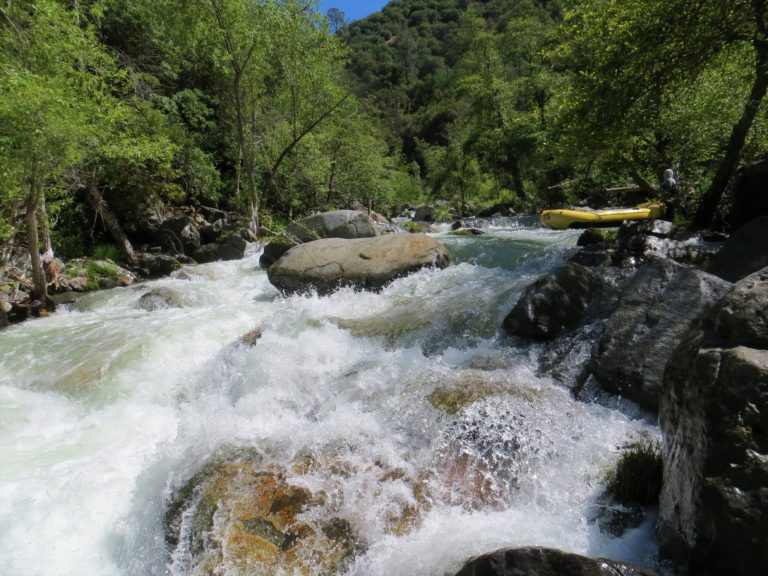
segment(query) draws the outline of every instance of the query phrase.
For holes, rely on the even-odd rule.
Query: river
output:
[[[567,389],[537,372],[538,348],[506,337],[499,327],[524,287],[573,251],[578,233],[551,231],[506,219],[475,238],[435,234],[448,245],[454,264],[445,270],[424,270],[395,282],[378,294],[341,290],[329,296],[280,296],[259,266],[255,249],[244,260],[191,267],[171,278],[88,295],[73,308],[0,331],[0,575],[96,576],[194,573],[183,550],[167,550],[163,533],[163,512],[171,496],[221,446],[256,446],[271,462],[288,464],[302,454],[331,455],[346,462],[353,473],[297,475],[294,481],[334,495],[335,513],[347,519],[363,546],[348,575],[451,575],[471,556],[506,546],[537,545],[650,564],[656,552],[651,519],[618,539],[603,534],[591,519],[608,470],[624,445],[658,432],[653,425],[620,403],[575,401]],[[426,400],[439,387],[490,383],[496,393],[449,415]],[[420,504],[404,482],[383,482],[371,470],[383,462],[429,482],[429,506]],[[157,286],[178,291],[184,307],[147,312],[136,307],[139,297]],[[382,520],[405,505],[422,506],[414,529],[394,535]],[[255,327],[264,334],[253,348],[230,344]]]

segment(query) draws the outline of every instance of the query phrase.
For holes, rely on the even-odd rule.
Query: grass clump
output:
[[[617,463],[615,471],[609,483],[608,491],[615,499],[623,504],[630,504],[651,505],[657,503],[662,486],[663,474],[663,468],[660,443],[656,442],[635,443],[621,455]]]
[[[97,260],[110,260],[114,262],[120,262],[120,250],[113,244],[100,244],[93,247],[93,258]]]
[[[454,218],[453,211],[449,205],[439,205],[434,208],[434,214],[433,218],[435,222],[451,222]]]
[[[415,222],[411,221],[406,221],[401,224],[401,228],[407,232],[412,233],[419,233],[423,232],[422,226]]]

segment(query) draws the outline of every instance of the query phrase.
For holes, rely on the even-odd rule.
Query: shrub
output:
[[[415,222],[411,221],[405,221],[400,225],[403,230],[410,233],[420,233],[424,231],[421,226]]]
[[[608,489],[615,499],[624,504],[633,503],[643,505],[657,504],[662,485],[663,467],[659,442],[644,442],[633,445],[621,455],[617,463],[615,473],[610,481]]]
[[[119,250],[115,245],[109,244],[99,244],[93,247],[93,258],[99,260],[110,260],[114,262],[119,262],[121,258]]]

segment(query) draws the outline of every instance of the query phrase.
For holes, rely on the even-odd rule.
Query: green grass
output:
[[[94,247],[92,253],[93,258],[97,260],[110,260],[114,262],[121,262],[121,255],[119,250],[114,244],[100,244],[95,246]]]
[[[624,504],[633,503],[643,505],[657,504],[662,485],[663,468],[660,444],[656,442],[644,442],[633,445],[620,456],[609,484],[608,490],[616,500]]]
[[[412,221],[406,221],[401,224],[401,228],[410,233],[420,233],[423,231],[422,227],[418,224]]]

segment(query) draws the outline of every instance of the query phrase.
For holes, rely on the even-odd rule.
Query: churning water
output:
[[[395,282],[378,295],[343,289],[329,296],[280,296],[268,282],[255,253],[243,260],[188,268],[176,277],[90,295],[71,309],[0,332],[0,575],[94,576],[193,573],[186,551],[168,549],[163,536],[163,512],[173,494],[221,447],[256,447],[268,462],[287,465],[307,455],[336,465],[295,474],[291,482],[329,495],[327,507],[348,521],[363,546],[348,575],[452,575],[468,557],[506,546],[539,545],[649,564],[655,552],[650,520],[618,539],[602,534],[590,517],[619,448],[655,431],[647,422],[606,406],[575,401],[568,391],[537,371],[537,349],[505,337],[499,327],[524,287],[538,275],[556,266],[574,246],[576,235],[505,223],[480,237],[443,236],[456,264],[444,270],[425,270]],[[162,285],[179,293],[184,307],[147,312],[135,306],[143,294]],[[441,396],[457,390],[486,390],[461,409],[439,409]],[[255,327],[264,334],[253,348],[231,344]],[[407,514],[415,519],[409,529],[392,531],[392,519]]]

